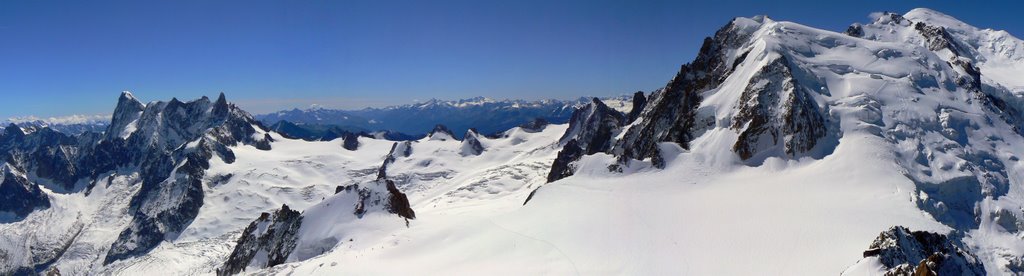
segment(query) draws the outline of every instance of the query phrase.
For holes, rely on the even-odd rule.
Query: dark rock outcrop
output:
[[[638,91],[634,93],[632,101],[632,108],[626,117],[626,125],[630,124],[639,118],[647,103],[647,99],[643,91]]]
[[[129,92],[126,91],[121,94],[119,98],[113,114],[111,123],[108,127],[104,135],[107,140],[120,137],[127,137],[137,126],[135,124],[145,109],[145,105],[139,101]]]
[[[568,128],[558,142],[563,148],[554,162],[548,176],[548,182],[552,182],[572,175],[575,171],[572,163],[578,160],[583,156],[604,152],[609,152],[614,144],[613,138],[621,129],[626,120],[626,115],[607,106],[595,97],[592,102],[574,112]]]
[[[579,147],[575,139],[573,139],[566,143],[562,150],[558,152],[556,159],[554,161],[547,177],[547,181],[548,183],[556,181],[572,175],[575,173],[575,169],[572,163],[580,159],[585,153],[582,148]]]
[[[19,171],[5,163],[0,166],[0,222],[22,219],[36,209],[49,208],[50,204],[49,197],[41,190],[37,184],[31,182]]]
[[[568,129],[559,140],[560,145],[564,145],[572,140],[576,140],[576,144],[584,150],[585,154],[592,154],[600,152],[606,152],[611,149],[613,136],[622,126],[625,121],[625,115],[609,107],[595,97],[590,104],[576,110],[570,120]]]
[[[925,37],[928,49],[934,51],[939,51],[943,49],[947,49],[952,52],[956,56],[960,56],[964,51],[961,47],[957,45],[955,41],[945,28],[940,26],[933,26],[926,24],[923,22],[918,22],[914,24],[914,29],[918,31],[923,37]]]
[[[396,214],[406,219],[416,219],[415,212],[412,208],[407,196],[399,190],[393,181],[388,179],[379,179],[365,185],[355,184],[336,188],[336,194],[345,193],[354,194],[356,199],[352,213],[361,219],[364,214],[373,210],[383,210],[393,214]]]
[[[531,133],[535,133],[543,131],[549,124],[549,122],[542,118],[536,118],[529,122],[518,125],[523,131]]]
[[[75,186],[79,179],[88,173],[88,164],[79,164],[83,155],[79,148],[93,146],[83,142],[78,138],[61,133],[47,127],[23,129],[12,124],[5,128],[4,134],[0,135],[0,162],[6,162],[18,168],[26,174],[51,181],[43,183],[54,192],[65,193],[74,192],[81,188]],[[95,134],[83,135],[79,137],[93,138]]]
[[[754,75],[740,98],[739,113],[735,117],[731,128],[741,132],[733,149],[744,161],[763,151],[768,151],[781,144],[784,154],[792,156],[809,151],[827,134],[826,120],[809,91],[794,79],[788,58],[780,57],[767,65]]]
[[[105,264],[146,253],[165,239],[165,234],[182,231],[194,219],[203,203],[203,179],[211,158],[215,156],[230,164],[235,161],[234,153],[227,147],[243,144],[270,151],[272,139],[268,135],[258,136],[257,132],[266,130],[248,114],[227,101],[222,93],[213,103],[206,97],[190,102],[183,102],[173,99],[168,102],[154,102],[146,106],[139,116],[114,113],[113,118],[134,119],[132,123],[113,122],[111,127],[123,125],[132,126],[125,129],[126,138],[122,136],[112,137],[99,143],[99,153],[107,152],[118,158],[114,163],[102,165],[106,167],[139,166],[142,183],[138,192],[130,201],[132,221],[111,246],[104,260]],[[122,95],[122,101],[132,102],[133,98]],[[135,108],[126,108],[123,112],[136,112]]]
[[[469,129],[464,136],[461,147],[461,151],[460,154],[464,156],[474,156],[479,155],[485,150],[479,139],[479,134],[473,129]]]
[[[300,212],[290,209],[286,204],[273,213],[264,213],[244,229],[227,261],[216,271],[218,275],[233,275],[243,271],[248,267],[263,268],[272,267],[284,263],[297,245],[298,237],[298,231],[302,223],[303,218]]]
[[[386,187],[388,192],[388,202],[386,206],[387,210],[392,213],[408,219],[415,219],[416,217],[414,210],[412,208],[407,196],[399,190],[398,190],[393,181],[389,180],[385,180]]]
[[[978,258],[963,246],[945,235],[922,231],[913,231],[901,226],[895,226],[883,232],[875,239],[864,253],[864,257],[877,257],[887,270],[886,275],[986,275],[984,267]]]
[[[434,128],[427,136],[429,140],[440,140],[442,141],[455,139],[455,137],[451,130],[449,130],[445,125],[438,124]]]
[[[695,138],[692,132],[697,121],[696,110],[702,101],[701,92],[714,88],[723,82],[746,56],[745,54],[733,57],[732,53],[750,39],[750,30],[744,28],[734,20],[716,32],[714,37],[706,38],[695,60],[682,66],[674,78],[663,88],[653,93],[647,100],[647,104],[641,114],[644,118],[626,131],[623,139],[619,141],[614,151],[623,163],[633,159],[642,160],[650,157],[656,167],[664,167],[657,144],[661,142],[674,142],[688,150],[690,141]]]
[[[350,151],[354,151],[357,150],[360,144],[358,140],[359,139],[359,135],[352,133],[346,133],[343,137],[343,148]]]
[[[848,27],[846,31],[844,33],[850,36],[855,37],[863,37],[864,35],[863,25],[856,23]]]
[[[401,157],[409,157],[412,153],[412,141],[405,141],[403,142],[394,142],[388,154],[382,164],[378,169],[378,180],[387,178],[387,168],[391,163],[395,162],[396,158]]]

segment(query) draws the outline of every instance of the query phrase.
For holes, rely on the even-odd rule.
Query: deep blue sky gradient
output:
[[[195,98],[224,91],[230,100],[255,113],[314,104],[342,108],[403,104],[431,98],[452,99],[479,96],[533,99],[615,95],[658,88],[695,55],[703,39],[734,17],[766,14],[771,18],[842,32],[850,23],[868,21],[867,14],[877,11],[904,12],[915,7],[931,7],[979,27],[1006,30],[1018,36],[1024,35],[1023,5],[1017,2],[931,1],[605,1],[556,1],[550,0],[480,1],[35,1],[0,0],[0,118],[29,115],[46,116],[110,113],[121,90],[131,90],[144,101]]]

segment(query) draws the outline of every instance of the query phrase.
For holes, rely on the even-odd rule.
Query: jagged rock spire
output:
[[[441,140],[439,141],[453,140],[455,139],[452,131],[445,126],[441,124],[437,124],[431,132],[427,136],[429,140]]]
[[[484,150],[483,146],[479,140],[479,134],[475,130],[471,128],[466,133],[462,142],[460,155],[465,156],[471,156],[480,155]]]
[[[5,212],[14,214],[17,219],[23,218],[37,208],[50,208],[49,197],[40,189],[38,185],[29,181],[22,172],[13,167],[9,163],[0,164],[0,212]]]
[[[107,139],[118,138],[127,138],[136,128],[132,125],[138,120],[146,106],[140,102],[130,91],[123,91],[120,96],[117,104],[112,115],[111,124],[109,125],[105,135]]]

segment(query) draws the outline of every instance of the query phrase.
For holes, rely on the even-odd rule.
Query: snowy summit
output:
[[[920,8],[904,13],[874,13],[870,22],[853,24],[841,33],[760,16],[734,18],[705,40],[697,54],[659,89],[620,97],[533,101],[477,98],[345,111],[318,107],[253,116],[221,94],[216,98],[142,102],[130,92],[122,93],[100,131],[67,132],[54,130],[57,118],[33,126],[10,124],[0,136],[0,274],[123,275],[391,275],[398,274],[469,275],[487,274],[536,275],[1024,275],[1024,79],[1024,42],[1005,31],[978,28],[934,10]]]

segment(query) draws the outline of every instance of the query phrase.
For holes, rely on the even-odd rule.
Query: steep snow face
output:
[[[862,275],[915,271],[1017,274],[1024,272],[1024,213],[1024,171],[1019,99],[1011,84],[986,76],[987,63],[1010,50],[982,50],[974,30],[933,11],[916,10],[904,15],[880,13],[872,23],[854,25],[844,34],[759,17],[735,19],[706,41],[694,62],[684,65],[667,86],[653,93],[639,113],[622,114],[602,100],[578,110],[580,126],[533,123],[489,137],[471,131],[461,141],[443,126],[424,139],[396,142],[359,137],[313,142],[289,139],[255,126],[239,109],[219,109],[221,100],[135,105],[127,95],[124,119],[136,123],[128,138],[80,138],[72,143],[106,145],[83,149],[95,159],[135,160],[93,173],[88,192],[61,194],[42,187],[51,207],[33,211],[17,222],[0,223],[0,272],[58,268],[65,274],[208,274],[241,271],[260,274],[474,274],[483,271],[529,274]],[[45,140],[46,130],[12,127],[0,137],[0,142]],[[192,114],[205,130],[163,118]],[[153,155],[117,151],[130,145],[152,146]],[[601,150],[587,150],[576,143],[601,136]],[[550,169],[557,159],[570,160],[571,175]],[[482,99],[460,103],[467,107],[493,104]],[[182,110],[180,115],[151,113],[149,109]],[[289,210],[271,218],[269,214],[286,203]],[[725,265],[722,260],[745,260],[746,266]],[[600,131],[607,117],[620,124]],[[60,147],[26,147],[32,152]],[[215,114],[229,114],[223,125]],[[439,109],[439,101],[421,107]]]
[[[657,142],[674,142],[688,149],[691,141],[710,123],[701,121],[697,117],[697,108],[705,98],[701,93],[722,83],[736,68],[737,63],[744,60],[749,53],[742,51],[741,47],[748,44],[751,35],[764,22],[765,18],[759,17],[754,19],[737,18],[716,32],[714,38],[706,38],[697,57],[693,62],[683,65],[674,78],[662,89],[653,93],[637,120],[624,132],[624,136],[619,140],[614,151],[625,159],[644,159],[651,158],[657,167],[663,167],[661,155]]]
[[[415,225],[425,216],[437,218],[453,214],[489,214],[497,210],[506,211],[520,207],[528,193],[541,184],[556,149],[557,137],[565,132],[565,126],[554,125],[531,131],[514,128],[497,138],[477,137],[480,146],[486,149],[478,155],[464,155],[464,142],[452,139],[398,142],[357,137],[359,147],[354,150],[344,149],[344,140],[313,142],[289,139],[268,132],[274,149],[266,151],[244,144],[226,147],[233,153],[232,163],[214,152],[201,176],[187,173],[189,179],[199,179],[203,198],[195,216],[181,229],[161,236],[157,245],[144,254],[104,264],[109,247],[121,238],[119,232],[136,224],[137,216],[131,197],[140,193],[141,175],[127,168],[100,176],[89,194],[58,195],[50,209],[33,212],[20,222],[0,225],[0,229],[5,235],[0,241],[4,251],[18,261],[4,262],[7,268],[32,267],[39,263],[67,274],[136,274],[140,273],[211,274],[222,268],[236,247],[241,232],[264,212],[272,212],[283,204],[301,212],[302,221],[294,236],[294,247],[289,255],[276,256],[257,250],[252,261],[242,265],[248,273],[268,264],[301,262],[335,250],[368,251],[397,231],[408,229],[406,220],[391,211],[396,205],[388,202],[392,189],[405,193],[415,215],[408,225]],[[395,185],[377,184],[379,167],[392,147],[396,147],[386,175]],[[281,243],[257,244],[251,248],[288,249]],[[161,187],[158,194],[185,194],[162,188],[193,187],[188,184]],[[197,150],[209,141],[201,139],[183,146]],[[175,174],[186,171],[187,162],[177,164]],[[142,204],[138,209],[147,210],[165,205]],[[28,243],[18,241],[33,236],[40,237]],[[253,237],[261,237],[253,230]]]
[[[94,247],[84,255],[91,261],[100,260],[105,264],[144,255],[166,239],[173,240],[195,217],[204,200],[203,179],[212,159],[233,162],[236,156],[229,147],[243,145],[269,150],[271,139],[248,114],[226,101],[222,94],[215,103],[206,98],[186,103],[175,100],[142,105],[128,92],[121,94],[109,132],[103,135],[91,133],[70,137],[44,127],[27,133],[21,129],[10,129],[0,137],[3,159],[12,161],[14,166],[25,172],[27,187],[35,186],[37,182],[55,192],[92,195],[102,181],[109,187],[118,176],[133,175],[130,193],[119,194],[117,198],[130,197],[125,206],[111,207],[116,220],[97,224],[104,233],[121,233],[98,240],[77,240],[77,234],[64,234],[68,228],[53,229],[56,240],[29,239],[20,246],[0,249],[5,254],[21,254],[23,258],[4,263],[16,269],[39,269],[48,267],[77,245]],[[87,224],[98,219],[73,212],[62,214],[47,209],[28,214],[23,220],[5,225],[3,231],[16,233],[46,224],[67,225]],[[70,207],[64,196],[51,203],[59,211]],[[87,201],[98,205],[123,201],[106,197]]]
[[[647,166],[664,167],[672,163],[700,161],[715,174],[732,175],[755,165],[759,170],[792,170],[804,166],[821,166],[827,159],[863,163],[879,161],[899,169],[884,172],[887,178],[910,180],[911,186],[900,188],[907,202],[896,204],[906,213],[926,212],[925,221],[936,221],[957,232],[984,263],[985,271],[1015,273],[1010,264],[1019,262],[1023,242],[1015,238],[1022,207],[1022,166],[1018,160],[1024,149],[1024,138],[1014,131],[1020,123],[1013,101],[1002,94],[992,95],[991,85],[983,85],[985,71],[977,69],[975,58],[965,56],[976,45],[962,42],[945,27],[922,24],[895,14],[885,14],[869,25],[858,25],[847,35],[764,18],[736,19],[707,42],[695,62],[684,66],[677,77],[667,87],[655,92],[640,119],[629,126],[612,152],[619,161],[584,156],[575,168],[576,175],[563,181],[586,181],[607,171],[609,165],[627,173],[647,170]],[[896,154],[867,160],[848,149],[868,137],[880,143],[870,145]],[[829,178],[833,185],[861,185]],[[892,225],[874,224],[876,234]],[[533,200],[544,197],[547,187],[538,191]],[[794,195],[770,193],[766,196],[790,198]],[[773,176],[757,182],[777,183]],[[616,167],[623,159],[636,161]]]
[[[930,9],[918,8],[908,12],[902,16],[913,22],[920,22],[932,26],[940,26],[959,44],[964,51],[961,55],[970,58],[982,71],[983,81],[988,84],[1006,89],[1018,96],[1024,96],[1024,79],[1019,77],[1024,74],[1024,42],[1005,31],[989,29],[982,29],[972,26],[952,17]]]

